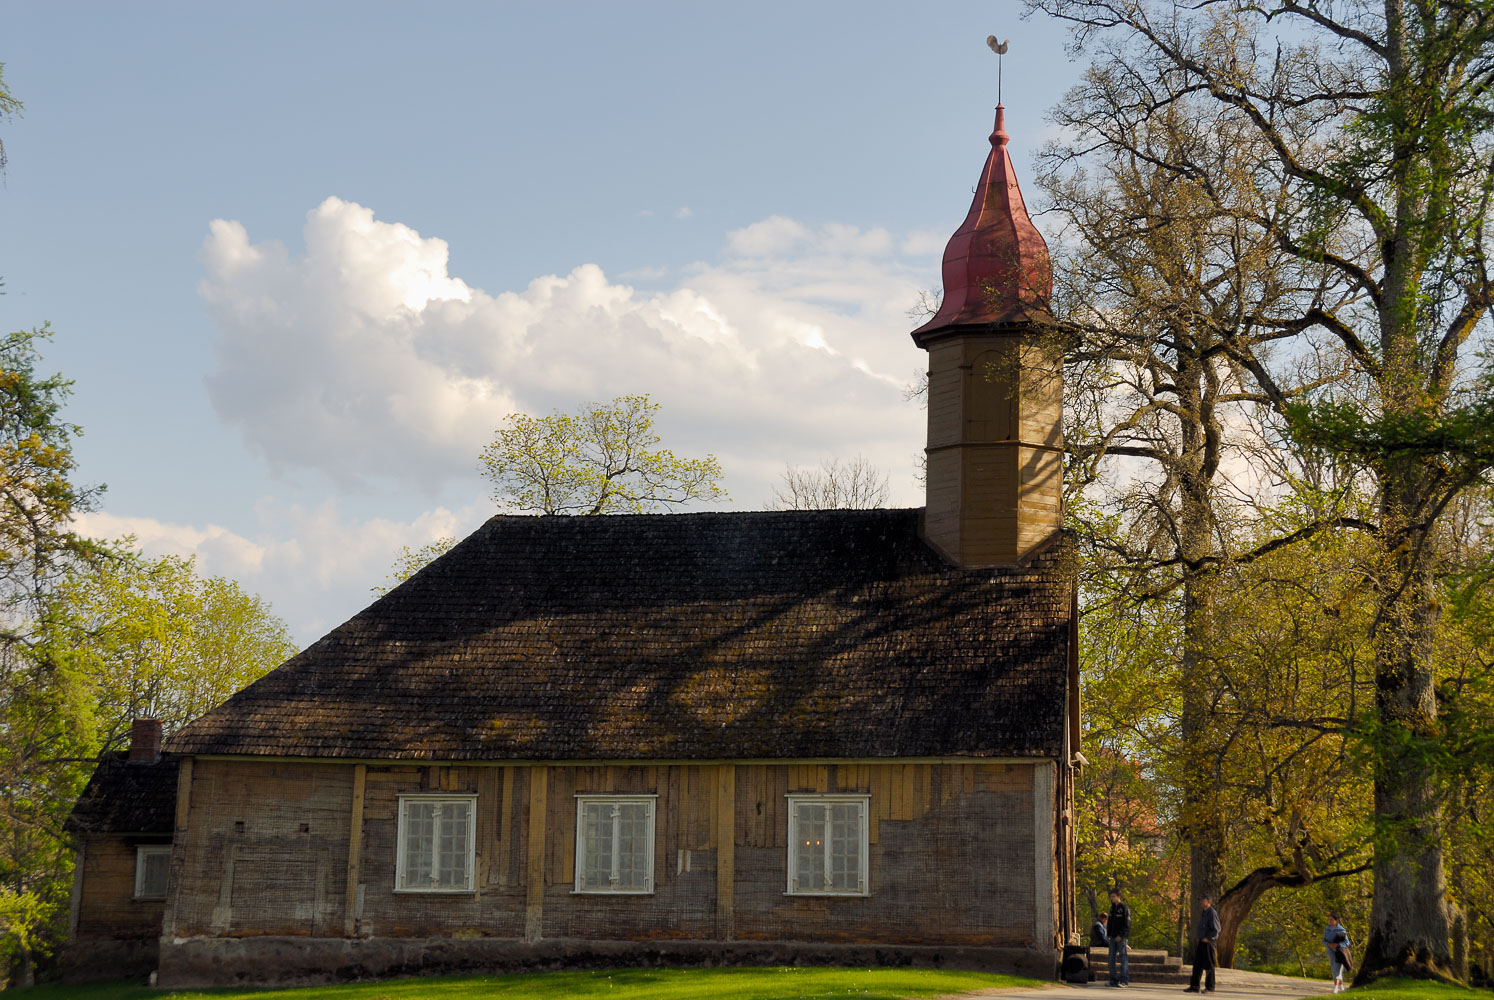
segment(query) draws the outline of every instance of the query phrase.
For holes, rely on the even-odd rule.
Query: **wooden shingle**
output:
[[[948,566],[919,539],[917,509],[584,517],[495,517],[441,558],[291,660],[175,735],[168,748],[177,753],[434,760],[697,759],[1059,756],[1062,747],[1073,570],[1061,540],[1021,567],[961,571]]]

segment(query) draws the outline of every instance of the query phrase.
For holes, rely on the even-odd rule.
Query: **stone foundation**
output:
[[[63,953],[60,969],[62,981],[70,983],[136,977],[143,981],[157,968],[160,946],[159,939],[132,940],[90,939],[86,938],[70,942]]]
[[[639,942],[548,939],[534,942],[485,938],[370,938],[366,939],[260,936],[240,938],[198,937],[161,941],[160,987],[189,988],[251,984],[296,985],[420,975],[490,973],[591,968],[709,966],[828,966],[948,968],[1002,972],[1049,980],[1056,978],[1059,958],[1054,953],[1009,948],[811,944],[792,942]]]

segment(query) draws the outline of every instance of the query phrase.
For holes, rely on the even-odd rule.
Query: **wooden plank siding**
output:
[[[122,836],[101,835],[88,838],[82,853],[82,875],[77,908],[77,922],[73,934],[77,942],[99,939],[155,941],[161,934],[165,900],[134,899],[137,846],[146,843],[163,843],[162,838],[142,838]]]
[[[1030,947],[1035,943],[1034,887],[1044,877],[1034,818],[1035,785],[1031,763],[851,761],[851,762],[559,765],[336,764],[200,759],[191,773],[189,813],[174,904],[176,933],[185,936],[299,935],[381,937],[473,937],[617,940],[777,940]],[[852,793],[869,796],[869,894],[863,897],[788,896],[787,888],[787,794]],[[656,795],[653,893],[616,895],[575,892],[576,796],[607,793]],[[433,792],[476,795],[476,842],[472,893],[431,894],[394,891],[399,795]]]

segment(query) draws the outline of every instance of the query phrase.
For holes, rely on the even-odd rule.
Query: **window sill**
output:
[[[477,891],[473,888],[397,888],[392,891],[397,894],[440,895],[475,895]]]
[[[868,898],[871,893],[864,891],[786,891],[783,895],[789,897],[829,897],[852,898]]]
[[[655,894],[655,890],[621,890],[599,889],[573,889],[570,894],[575,895],[618,896],[651,896]]]

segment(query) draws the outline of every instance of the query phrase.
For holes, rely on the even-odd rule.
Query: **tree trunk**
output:
[[[1215,597],[1216,572],[1207,561],[1216,555],[1210,489],[1217,462],[1218,429],[1212,426],[1212,388],[1205,363],[1180,351],[1178,381],[1180,448],[1178,481],[1180,500],[1178,531],[1183,583],[1182,713],[1183,765],[1183,832],[1189,846],[1190,894],[1187,924],[1200,912],[1202,896],[1216,897],[1223,888],[1225,823],[1219,800],[1219,775],[1214,749],[1214,709],[1212,697],[1217,681],[1213,652],[1216,644]]]
[[[1418,509],[1419,464],[1404,460],[1381,471],[1381,513],[1384,538],[1400,542],[1383,565],[1373,639],[1376,657],[1377,754],[1374,783],[1376,833],[1371,928],[1354,983],[1365,984],[1385,973],[1417,977],[1453,978],[1442,834],[1442,805],[1430,751],[1439,738],[1432,648],[1437,616],[1434,579],[1424,565],[1431,560],[1418,552],[1429,540],[1407,526]]]
[[[1216,944],[1218,965],[1223,968],[1234,968],[1237,936],[1254,905],[1265,891],[1282,884],[1277,870],[1269,868],[1257,868],[1223,894],[1214,904],[1221,922],[1221,931]]]

